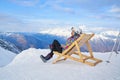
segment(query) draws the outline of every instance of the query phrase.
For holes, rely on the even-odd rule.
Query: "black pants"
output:
[[[54,40],[52,44],[51,52],[46,56],[45,57],[46,60],[48,60],[52,58],[54,53],[53,52],[53,51],[57,51],[61,53],[62,53],[62,48],[60,43],[56,40]]]

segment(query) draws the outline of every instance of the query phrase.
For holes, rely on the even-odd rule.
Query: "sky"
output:
[[[79,26],[84,25],[90,28],[101,29],[109,29],[118,30],[120,26],[120,0],[0,0],[0,32],[19,32],[23,31],[28,32],[38,32],[42,29],[53,28],[57,27],[66,28],[64,27]]]

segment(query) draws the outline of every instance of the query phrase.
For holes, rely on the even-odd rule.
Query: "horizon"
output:
[[[119,30],[120,23],[120,0],[114,1],[116,0],[96,0],[98,1],[90,0],[64,0],[41,0],[1,0],[0,7],[0,28],[0,32],[40,32],[40,30],[42,30],[50,28],[61,27],[61,28],[70,27],[70,28],[73,26],[78,27],[84,25],[87,29],[91,29],[91,27],[94,31],[103,30]]]

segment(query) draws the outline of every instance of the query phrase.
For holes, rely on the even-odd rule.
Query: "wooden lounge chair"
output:
[[[81,34],[81,36],[74,41],[70,46],[61,53],[54,51],[54,54],[57,54],[59,56],[52,62],[55,63],[62,60],[70,59],[80,62],[87,64],[91,66],[94,66],[99,63],[103,61],[102,60],[95,58],[93,55],[92,49],[90,45],[89,40],[95,35],[93,34]],[[87,55],[83,54],[80,50],[81,46],[85,45],[83,44],[86,44],[86,46],[89,52],[89,56],[87,53]],[[72,54],[77,54],[73,56]]]

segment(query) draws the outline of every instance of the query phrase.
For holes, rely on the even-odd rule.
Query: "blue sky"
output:
[[[57,27],[63,27],[63,28],[67,26],[76,26],[85,25],[90,28],[94,28],[99,27],[101,30],[101,28],[118,30],[120,26],[120,0],[1,0],[0,3],[0,31],[4,32],[5,31],[9,32],[22,31],[35,32],[39,32],[41,28],[45,28],[50,27],[52,28]]]

